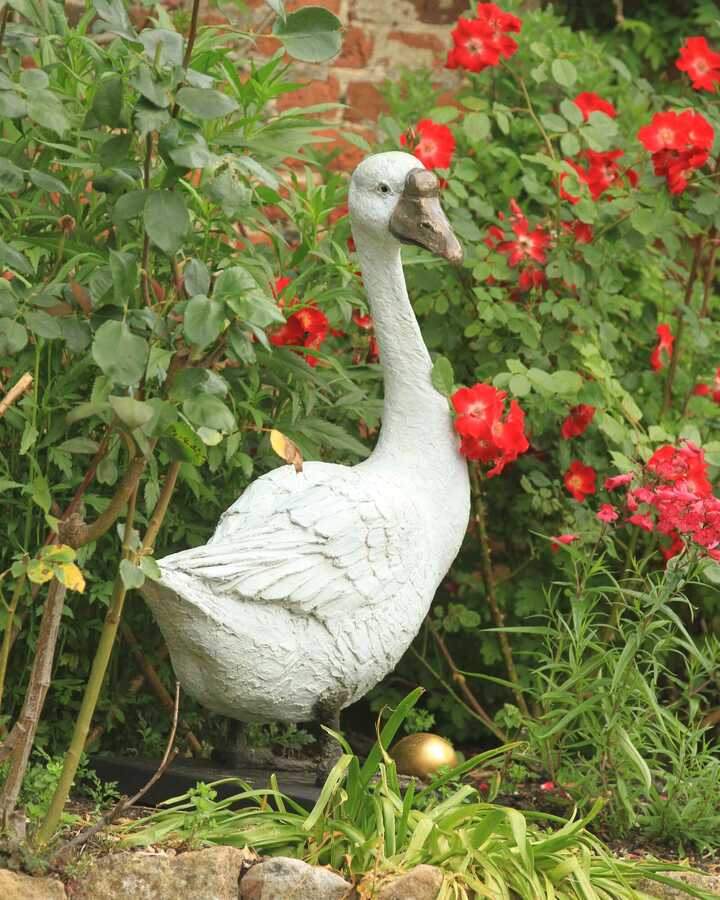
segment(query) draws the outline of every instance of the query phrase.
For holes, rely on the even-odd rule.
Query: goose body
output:
[[[212,710],[242,721],[307,721],[341,709],[361,697],[396,665],[418,631],[440,583],[458,552],[469,517],[469,487],[466,463],[459,453],[446,400],[431,385],[431,362],[407,296],[400,255],[400,241],[414,241],[452,258],[461,252],[433,193],[432,175],[410,154],[395,152],[368,157],[353,174],[350,190],[350,217],[384,370],[385,395],[381,434],[369,459],[353,467],[309,461],[298,474],[291,465],[281,467],[254,481],[224,514],[208,544],[160,559],[161,578],[142,589],[163,632],[177,676],[187,693]]]

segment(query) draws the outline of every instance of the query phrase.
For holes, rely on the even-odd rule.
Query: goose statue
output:
[[[188,693],[207,708],[241,722],[318,721],[337,731],[341,709],[360,698],[394,668],[421,627],[439,584],[457,554],[469,519],[470,494],[466,464],[459,452],[447,402],[431,385],[431,363],[407,294],[401,259],[401,244],[412,242],[456,264],[463,258],[461,248],[440,205],[438,177],[407,152],[386,152],[367,157],[353,172],[349,192],[349,214],[384,370],[384,403],[379,440],[370,458],[354,466],[309,461],[298,474],[291,464],[282,466],[255,480],[221,518],[208,544],[161,558],[159,579],[146,582],[143,591],[164,635],[178,679]]]

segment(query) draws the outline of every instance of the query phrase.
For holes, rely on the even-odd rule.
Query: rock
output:
[[[431,865],[422,864],[413,869],[408,873],[385,884],[381,889],[378,895],[378,900],[435,900],[440,890],[443,880],[443,872],[438,868]]]
[[[105,857],[97,861],[85,876],[73,883],[72,900],[118,900],[125,897],[134,900],[177,900],[181,898],[196,900],[238,900],[238,886],[244,864],[255,858],[247,851],[225,846],[220,846],[173,855],[165,853],[124,852]]]
[[[66,900],[65,888],[61,882],[52,878],[42,878],[29,876],[5,869],[0,869],[0,899],[5,900]]]
[[[710,896],[720,896],[720,876],[697,873],[681,873],[673,871],[669,871],[661,874],[695,888],[703,890]],[[667,900],[687,900],[688,895],[680,890],[647,879],[643,879],[635,885],[636,891],[641,891],[650,896]]]
[[[331,870],[321,867],[312,866],[302,861],[291,858],[278,857],[254,865],[242,879],[240,885],[240,900],[321,900],[350,900],[353,894],[352,886]]]

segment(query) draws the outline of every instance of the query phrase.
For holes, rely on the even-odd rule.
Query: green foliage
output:
[[[306,810],[279,792],[276,784],[260,791],[238,780],[239,793],[218,802],[215,785],[201,783],[186,793],[167,801],[162,810],[121,829],[126,843],[136,847],[165,840],[253,847],[258,852],[296,856],[314,864],[333,866],[366,890],[374,889],[391,876],[423,863],[441,866],[446,876],[438,900],[476,896],[508,900],[512,895],[524,898],[628,898],[636,896],[632,886],[642,877],[663,881],[658,871],[676,867],[650,862],[632,864],[615,860],[601,842],[589,834],[585,827],[603,804],[597,801],[588,816],[566,822],[556,817],[521,812],[489,802],[461,778],[469,770],[503,756],[511,745],[480,754],[422,786],[413,779],[408,787],[402,786],[388,750],[395,732],[420,695],[419,690],[409,694],[392,715],[364,766],[343,741],[343,755],[330,773],[313,810]],[[703,896],[696,889],[680,887],[690,895]]]

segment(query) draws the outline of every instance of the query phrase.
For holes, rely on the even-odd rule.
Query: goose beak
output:
[[[450,225],[439,201],[440,187],[438,177],[430,170],[417,168],[411,171],[407,176],[402,194],[390,219],[389,228],[391,234],[402,243],[414,244],[424,248],[453,264],[459,264],[463,258],[463,250]]]

